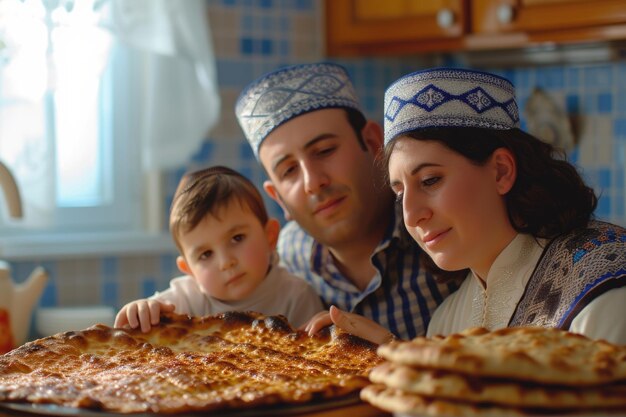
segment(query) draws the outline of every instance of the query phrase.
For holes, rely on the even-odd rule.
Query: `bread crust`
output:
[[[583,386],[626,381],[626,348],[612,344],[602,340],[593,341],[582,335],[552,328],[527,327],[505,328],[491,332],[483,328],[474,328],[445,337],[440,336],[431,338],[419,337],[409,342],[393,342],[379,347],[378,353],[386,359],[395,363],[409,366],[447,370],[469,375],[502,378],[512,378],[529,382],[548,384]]]
[[[437,336],[430,338],[420,337],[410,341],[395,341],[379,347],[377,352],[387,360],[374,368],[369,376],[373,384],[362,389],[361,398],[375,406],[398,414],[445,417],[465,416],[470,417],[548,415],[607,415],[626,412],[626,347],[552,328],[520,327],[491,331],[481,328],[475,328],[445,337]]]
[[[97,325],[83,330],[63,333],[30,342],[0,357],[0,402],[50,403],[64,406],[127,413],[147,412],[168,413],[243,408],[276,404],[297,404],[341,397],[354,393],[369,383],[367,376],[370,369],[382,360],[377,356],[375,345],[332,328],[312,337],[291,327],[284,317],[248,313],[227,313],[201,318],[170,313],[163,316],[160,323],[148,332]]]
[[[489,403],[503,406],[551,409],[576,408],[581,409],[592,409],[598,407],[626,407],[626,384],[613,384],[575,389],[568,387],[527,383],[520,383],[510,379],[472,377],[452,372],[429,369],[418,369],[385,361],[370,372],[370,381],[410,393],[456,401],[468,401],[474,403]]]

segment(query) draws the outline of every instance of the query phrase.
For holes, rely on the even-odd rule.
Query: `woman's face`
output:
[[[406,137],[399,137],[389,158],[389,175],[391,187],[403,207],[404,222],[408,231],[441,269],[450,271],[470,268],[481,277],[485,279],[493,261],[516,234],[508,219],[504,197],[512,185],[510,178],[512,170],[514,182],[515,164],[510,152],[503,148],[497,149],[483,166],[476,165],[462,155],[448,148],[438,141],[418,140]]]

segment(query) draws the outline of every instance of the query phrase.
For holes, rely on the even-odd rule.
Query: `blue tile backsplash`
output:
[[[233,111],[235,101],[241,89],[253,79],[282,65],[323,60],[322,13],[321,2],[310,0],[207,0],[223,106],[222,119],[187,165],[167,173],[164,180],[166,210],[179,178],[189,168],[212,164],[225,164],[241,171],[260,187],[265,178],[238,126]],[[522,110],[534,88],[539,86],[552,95],[575,121],[578,137],[575,148],[568,153],[568,158],[578,165],[585,178],[597,191],[600,197],[596,216],[626,226],[625,200],[626,154],[626,62],[622,60],[603,63],[558,65],[538,67],[486,68],[510,79],[516,85],[519,105]],[[88,258],[71,260],[39,260],[31,262],[12,262],[13,274],[17,282],[25,280],[36,265],[43,265],[50,273],[49,282],[40,301],[41,306],[106,304],[118,308],[130,300],[147,296],[166,287],[170,279],[178,274],[175,264],[176,253],[168,255]],[[382,122],[382,98],[386,86],[401,75],[425,68],[424,59],[417,57],[396,58],[357,58],[334,60],[344,65],[352,75],[366,113],[371,118]],[[266,199],[270,212],[282,220],[282,214],[276,204]],[[453,55],[442,58],[445,65],[455,65],[458,61]],[[522,127],[527,126],[522,112]]]

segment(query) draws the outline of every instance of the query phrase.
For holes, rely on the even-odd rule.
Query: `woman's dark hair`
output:
[[[477,165],[484,165],[495,150],[499,148],[508,148],[514,156],[517,166],[517,177],[512,189],[504,196],[509,218],[514,229],[519,233],[530,234],[538,238],[551,239],[559,235],[584,226],[590,221],[597,204],[597,198],[593,189],[585,184],[576,167],[567,161],[563,152],[556,149],[551,145],[519,129],[502,130],[462,127],[464,128],[434,128],[410,132],[404,135],[417,140],[437,141],[454,151],[464,156]],[[385,153],[387,162],[396,141],[395,140],[386,146]],[[448,275],[433,271],[437,275]]]

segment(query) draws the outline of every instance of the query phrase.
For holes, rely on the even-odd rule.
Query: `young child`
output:
[[[295,328],[300,326],[323,308],[321,301],[313,289],[303,280],[289,273],[279,265],[275,249],[280,227],[278,220],[268,217],[261,195],[252,183],[240,174],[226,167],[217,166],[186,174],[181,180],[175,193],[170,212],[170,231],[180,253],[177,259],[177,267],[186,275],[172,279],[169,288],[150,297],[128,303],[118,312],[114,327],[128,325],[133,328],[140,326],[143,332],[149,331],[152,325],[158,324],[160,313],[173,311],[194,316],[211,315],[227,311],[255,311],[269,315],[283,314]]]

